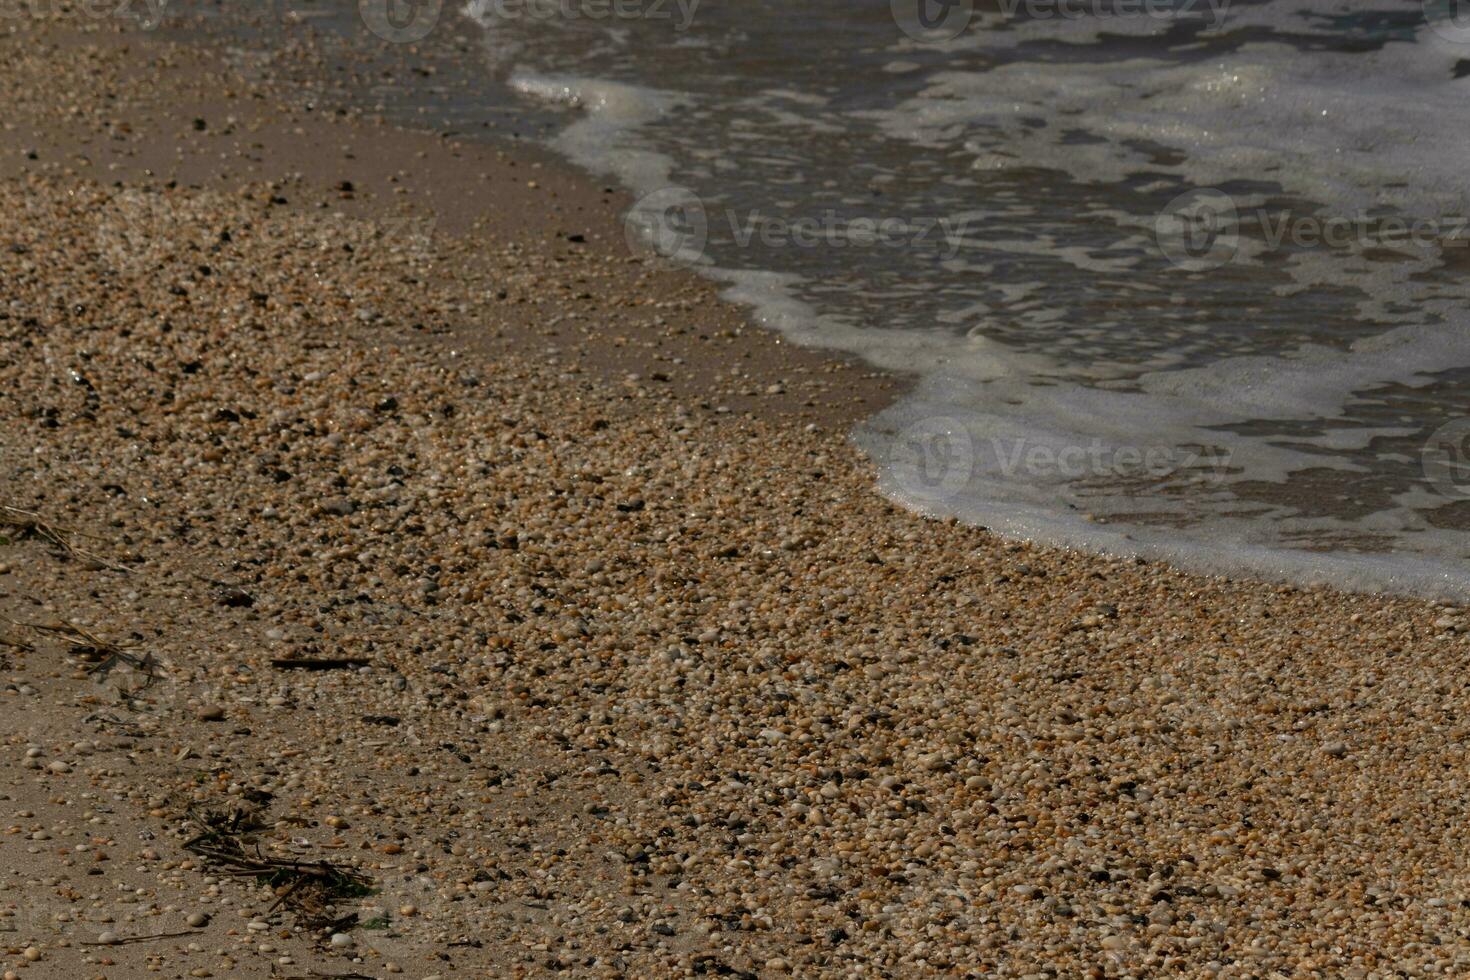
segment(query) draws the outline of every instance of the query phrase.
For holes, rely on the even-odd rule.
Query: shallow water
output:
[[[920,378],[912,393],[855,434],[882,465],[882,490],[907,505],[1046,542],[1165,557],[1206,570],[1462,597],[1470,592],[1470,422],[1460,423],[1470,389],[1470,233],[1463,162],[1470,102],[1470,28],[1441,3],[1274,3],[997,1],[981,11],[960,0],[808,4],[655,0],[471,0],[442,17],[470,16],[482,32],[473,60],[485,111],[516,111],[516,98],[557,120],[546,139],[578,165],[617,177],[644,198],[630,216],[631,241],[722,280],[758,321],[802,342],[842,349]],[[920,2],[936,29],[917,27]]]

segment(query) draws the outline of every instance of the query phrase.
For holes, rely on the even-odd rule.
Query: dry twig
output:
[[[67,623],[37,624],[8,620],[12,625],[56,637],[71,647],[74,656],[83,662],[90,673],[104,677],[121,662],[145,675],[144,689],[150,686],[158,676],[158,663],[151,653],[138,655],[130,651],[133,647],[105,640],[83,627]]]
[[[83,942],[79,945],[88,946],[118,946],[152,941],[162,939],[175,938],[194,934],[194,930],[185,930],[185,931],[130,937],[119,938],[107,941]]]
[[[267,857],[257,847],[248,852],[240,837],[259,827],[251,813],[240,811],[230,814],[213,813],[199,814],[191,811],[191,819],[201,831],[184,845],[185,849],[221,867],[221,874],[234,877],[253,877],[277,891],[277,899],[269,911],[283,905],[294,912],[307,928],[337,930],[356,924],[355,912],[335,919],[330,912],[331,905],[337,900],[369,894],[372,881],[361,874],[325,861],[305,862]]]
[[[34,647],[30,644],[24,641],[9,637],[4,636],[0,636],[0,645],[24,651],[33,651]]]
[[[129,571],[126,567],[106,559],[94,552],[77,546],[75,539],[81,537],[91,537],[68,527],[48,521],[38,513],[7,505],[0,505],[0,527],[7,528],[19,537],[33,537],[47,542],[69,558],[92,563],[100,567],[125,572]]]

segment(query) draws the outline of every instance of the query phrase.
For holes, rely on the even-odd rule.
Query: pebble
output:
[[[1052,551],[904,512],[881,497],[841,418],[714,412],[724,394],[676,391],[685,379],[626,388],[594,371],[563,376],[576,351],[619,336],[617,370],[651,376],[685,342],[749,376],[737,386],[758,393],[777,380],[732,346],[701,286],[613,256],[539,255],[535,241],[469,237],[430,272],[383,250],[342,248],[353,229],[313,207],[310,177],[221,195],[186,180],[64,177],[0,183],[0,239],[27,243],[28,256],[0,246],[0,375],[4,444],[25,464],[13,490],[63,523],[101,533],[93,547],[146,559],[129,580],[45,560],[14,563],[12,588],[121,637],[135,633],[169,665],[170,682],[138,692],[140,711],[87,702],[103,723],[72,728],[109,745],[90,757],[61,735],[28,760],[86,759],[87,780],[51,781],[56,810],[4,821],[18,846],[72,865],[24,871],[36,896],[76,888],[76,931],[168,932],[169,900],[213,911],[230,964],[197,935],[136,950],[168,957],[162,976],[199,968],[242,977],[307,951],[310,939],[258,919],[270,896],[174,853],[181,807],[224,813],[259,806],[267,823],[251,847],[359,867],[393,906],[406,952],[490,934],[495,950],[455,947],[455,967],[467,976],[507,948],[550,962],[650,978],[737,969],[812,976],[1237,975],[1470,975],[1458,826],[1468,798],[1459,764],[1466,637],[1424,604],[1181,574],[1162,565]],[[100,148],[110,142],[94,90],[139,107],[101,46],[82,62],[87,84],[62,85]],[[131,849],[103,809],[149,816],[160,860],[135,875]],[[384,666],[374,672],[275,670],[271,657],[360,655]],[[18,84],[32,55],[5,32],[7,121],[41,89]],[[508,341],[492,361],[430,335],[481,321]],[[127,216],[141,254],[88,259],[100,222]],[[199,568],[214,561],[254,604],[197,603]],[[780,362],[791,392],[844,387],[852,376],[835,362],[799,372]],[[556,371],[514,349],[523,327],[558,332]],[[202,733],[190,724],[191,698],[231,705],[232,723]],[[97,888],[62,878],[106,847],[115,859]],[[101,690],[48,675],[60,713]],[[469,254],[489,259],[507,304],[489,304]],[[5,651],[11,693],[44,658]],[[56,381],[83,366],[95,391]],[[245,705],[287,706],[251,725]],[[376,310],[369,338],[343,327]],[[46,71],[70,70],[38,45]]]
[[[356,506],[352,501],[345,498],[338,497],[325,500],[319,505],[319,511],[323,514],[333,516],[349,516],[355,512]]]
[[[189,914],[186,920],[187,925],[193,928],[200,928],[205,926],[209,923],[210,918],[206,913],[200,912],[194,912]]]

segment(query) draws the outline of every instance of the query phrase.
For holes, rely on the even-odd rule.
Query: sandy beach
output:
[[[901,511],[883,499],[847,432],[904,382],[764,335],[693,275],[629,252],[618,193],[526,145],[402,130],[282,83],[313,68],[308,46],[266,72],[205,44],[184,45],[57,10],[0,23],[5,136],[0,152],[0,658],[0,971],[6,977],[1144,977],[1382,977],[1470,975],[1470,862],[1465,847],[1468,619],[1454,606],[1186,575],[1157,564],[1045,550]]]

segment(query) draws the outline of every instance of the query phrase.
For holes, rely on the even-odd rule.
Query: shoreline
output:
[[[898,382],[760,334],[692,274],[632,264],[619,250],[618,196],[549,160],[308,111],[199,50],[39,23],[6,34],[8,135],[39,134],[0,159],[0,467],[13,522],[0,551],[5,700],[14,721],[0,768],[4,966],[22,976],[261,976],[310,970],[383,976],[1018,975],[1451,973],[1470,968],[1470,861],[1456,844],[1463,789],[1466,622],[1452,605],[1192,576],[1155,564],[1050,551],[902,512],[882,499],[846,431]],[[216,813],[262,853],[354,868],[374,893],[325,895],[339,924],[182,847]],[[82,944],[178,932],[129,946]]]
[[[101,35],[111,46],[158,45],[188,52],[200,62],[181,73],[168,118],[134,113],[123,146],[63,132],[56,134],[56,157],[26,162],[19,153],[0,163],[0,175],[90,171],[98,178],[152,189],[170,182],[240,194],[247,185],[285,199],[282,208],[385,221],[389,238],[419,248],[436,236],[492,235],[500,251],[496,256],[465,255],[485,277],[508,277],[507,296],[477,311],[483,320],[470,325],[461,315],[448,324],[454,342],[491,357],[518,342],[541,342],[521,317],[525,308],[560,323],[597,316],[613,320],[618,336],[580,328],[573,339],[547,342],[575,360],[572,367],[623,384],[630,374],[677,397],[719,402],[720,407],[770,418],[792,415],[823,425],[848,427],[884,408],[907,381],[838,353],[804,348],[750,324],[741,308],[720,298],[721,287],[675,265],[634,253],[625,243],[622,215],[632,198],[608,179],[593,178],[539,146],[490,133],[478,140],[392,125],[379,113],[347,101],[301,109],[274,93],[312,89],[301,77],[322,70],[306,45],[294,44],[269,76],[238,80],[229,102],[214,96],[214,80],[231,67],[216,48],[221,41],[201,35],[184,47],[141,35]],[[537,269],[571,265],[588,286],[581,295],[545,297],[536,282]],[[670,328],[668,309],[699,312],[701,332]],[[737,381],[716,378],[733,360],[750,372]],[[405,58],[408,66],[447,55],[416,51]],[[204,130],[192,131],[184,120],[203,121]]]

